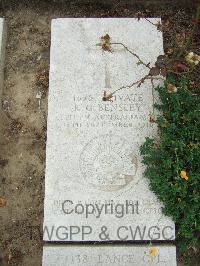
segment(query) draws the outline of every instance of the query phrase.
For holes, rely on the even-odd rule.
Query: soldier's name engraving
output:
[[[76,128],[87,127],[106,127],[111,124],[113,127],[130,128],[136,128],[136,123],[138,123],[138,129],[146,127],[151,126],[148,122],[149,118],[148,114],[146,111],[146,104],[143,98],[142,93],[136,92],[123,95],[114,95],[111,102],[103,102],[100,95],[98,96],[90,94],[73,95],[73,100],[71,104],[71,112],[66,115],[65,118],[68,127]]]
[[[108,112],[113,112],[117,111],[122,112],[141,111],[142,107],[145,103],[142,97],[142,93],[130,93],[132,94],[120,95],[114,95],[111,102],[103,102],[101,99],[101,95],[97,96],[89,95],[74,95],[73,98],[74,105],[72,105],[72,111],[86,111],[90,112],[94,111],[103,112],[103,111]]]

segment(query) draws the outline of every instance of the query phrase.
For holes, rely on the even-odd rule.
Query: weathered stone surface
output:
[[[103,91],[110,92],[140,79],[148,73],[149,69],[141,64],[137,65],[138,59],[126,51],[122,45],[112,45],[112,52],[103,51],[99,45],[101,36],[108,34],[111,38],[111,42],[122,43],[139,56],[145,62],[153,65],[158,55],[163,54],[163,42],[162,35],[152,23],[158,23],[159,19],[150,19],[151,23],[144,19],[123,18],[115,19],[82,19],[69,18],[52,20],[52,30],[50,68],[50,84],[49,93],[45,191],[44,222],[44,240],[77,241],[137,240],[150,239],[175,239],[174,222],[161,214],[161,205],[148,187],[148,180],[143,176],[144,168],[141,162],[139,148],[145,138],[157,135],[156,124],[149,121],[149,116],[153,111],[153,95],[155,96],[150,80],[145,81],[140,87],[129,88],[121,90],[113,97],[112,101],[102,101]],[[100,234],[105,228],[107,235]]]
[[[1,102],[1,98],[3,89],[4,71],[4,68],[5,54],[6,36],[6,32],[5,19],[1,18],[0,19],[0,100]]]
[[[82,265],[92,266],[96,265],[103,266],[109,265],[110,266],[148,266],[152,265],[167,266],[176,266],[176,250],[175,246],[160,245],[149,247],[142,245],[138,246],[134,245],[112,246],[97,246],[95,245],[91,246],[83,245],[79,246],[75,245],[73,246],[65,245],[63,246],[45,246],[43,250],[43,266],[64,266],[62,265],[69,266],[73,265],[76,266],[84,266]],[[152,252],[155,250],[157,253],[153,256]]]
[[[2,140],[3,134],[2,124],[3,118],[2,120],[3,115],[2,108],[2,94],[3,90],[4,76],[4,67],[5,55],[6,37],[6,32],[5,19],[1,18],[0,19],[0,141]]]

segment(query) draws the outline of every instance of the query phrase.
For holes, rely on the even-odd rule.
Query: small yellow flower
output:
[[[186,171],[184,170],[182,170],[180,174],[181,177],[187,181],[189,178],[187,175]]]
[[[152,257],[154,257],[158,252],[158,250],[155,246],[153,249],[152,247],[149,251],[149,255]]]
[[[176,93],[177,91],[177,87],[176,86],[172,84],[168,84],[167,87],[168,92],[171,93]]]
[[[200,56],[192,52],[191,52],[187,54],[185,58],[187,63],[191,64],[198,65],[200,61]]]

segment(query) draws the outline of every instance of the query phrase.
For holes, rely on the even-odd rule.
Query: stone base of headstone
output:
[[[102,266],[134,266],[132,265],[141,266],[148,266],[152,265],[167,266],[176,266],[176,250],[175,246],[171,245],[154,245],[150,246],[146,245],[100,245],[102,246],[92,245],[89,246],[85,245],[65,245],[59,246],[51,245],[49,246],[44,246],[43,253],[43,266],[82,266],[84,265],[91,266],[97,265]]]

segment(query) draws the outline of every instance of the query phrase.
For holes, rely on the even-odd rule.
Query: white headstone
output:
[[[151,266],[155,265],[164,266],[176,266],[176,250],[174,246],[167,245],[165,246],[158,245],[150,247],[144,245],[118,246],[100,246],[92,245],[94,246],[81,245],[79,246],[75,245],[71,246],[67,245],[68,246],[63,246],[45,246],[43,250],[43,266],[85,266],[92,266],[96,265],[103,266],[144,266]]]
[[[164,216],[161,210],[162,206],[148,186],[148,181],[144,176],[144,167],[141,162],[139,147],[147,137],[157,136],[156,124],[149,122],[149,116],[153,111],[153,92],[151,81],[147,80],[139,87],[127,88],[119,91],[113,96],[112,101],[101,101],[105,90],[108,94],[122,86],[128,85],[148,74],[149,69],[143,65],[138,63],[138,59],[127,51],[122,44],[139,56],[141,60],[147,64],[153,65],[158,55],[163,54],[163,42],[162,35],[152,23],[156,23],[161,19],[149,19],[151,23],[144,19],[124,18],[92,18],[86,19],[79,18],[53,19],[52,25],[48,114],[44,216],[44,241],[97,241],[120,240],[152,240],[175,239],[174,223],[169,218]],[[123,43],[112,45],[112,52],[103,50],[99,44],[102,36],[110,35],[111,43]]]
[[[4,67],[5,55],[6,37],[6,33],[5,20],[4,18],[0,18],[0,100],[1,102],[1,98],[3,89],[4,71]],[[1,107],[1,103],[0,105]]]

